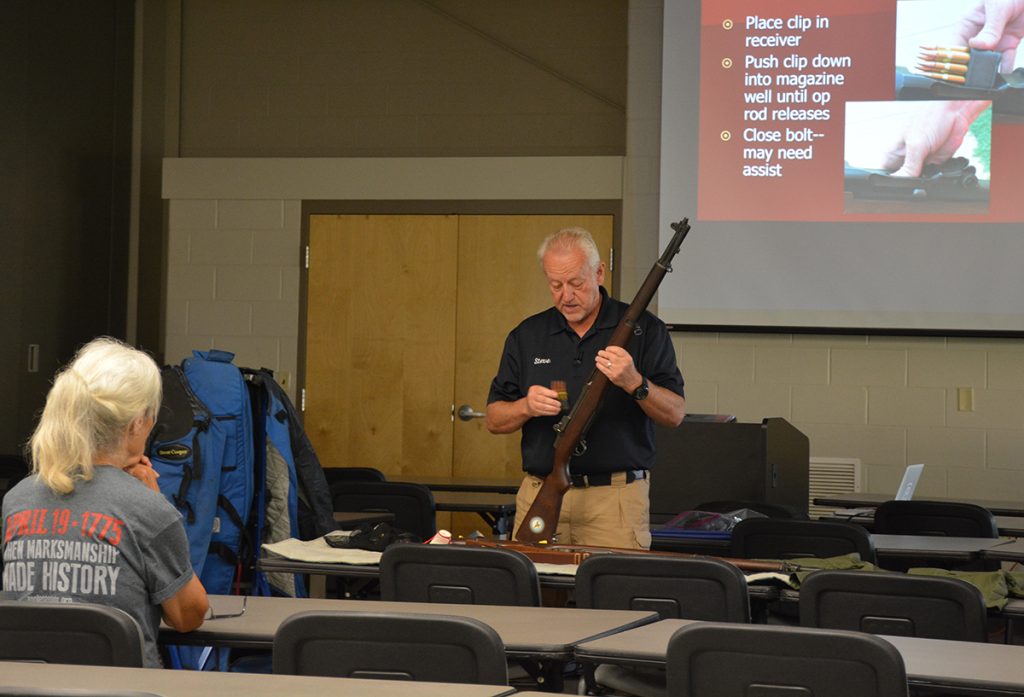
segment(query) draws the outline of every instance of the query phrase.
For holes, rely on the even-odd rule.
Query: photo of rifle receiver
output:
[[[571,456],[585,452],[585,435],[610,383],[609,379],[595,367],[571,410],[554,428],[558,434],[554,442],[553,466],[551,472],[545,476],[542,486],[513,538],[522,542],[550,541],[556,530],[564,495],[571,485],[569,467]],[[688,218],[670,225],[674,232],[673,237],[653,267],[614,331],[608,345],[625,348],[634,333],[635,325],[648,306],[666,273],[671,271],[671,262],[690,228]]]

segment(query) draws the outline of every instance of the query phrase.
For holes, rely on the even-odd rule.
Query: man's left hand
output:
[[[622,347],[610,346],[597,352],[595,361],[597,369],[605,374],[613,384],[630,393],[642,384],[643,378],[637,370],[631,355]]]

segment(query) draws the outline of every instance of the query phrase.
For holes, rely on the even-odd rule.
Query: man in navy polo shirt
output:
[[[516,498],[516,531],[553,465],[554,424],[578,397],[595,366],[612,382],[586,434],[586,451],[571,458],[572,487],[564,496],[556,536],[561,543],[649,549],[649,471],[655,460],[654,423],[677,427],[685,414],[684,384],[666,326],[649,312],[643,314],[626,348],[607,346],[628,305],[610,298],[602,285],[606,269],[590,233],[581,228],[565,228],[545,238],[537,253],[555,306],[522,322],[507,337],[498,372],[491,384],[485,422],[489,432],[501,434],[522,430],[521,449],[526,475]],[[564,382],[568,398],[564,403],[554,388]]]

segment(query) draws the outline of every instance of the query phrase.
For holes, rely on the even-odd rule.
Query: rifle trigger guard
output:
[[[586,452],[587,448],[586,441],[581,439],[575,447],[573,451],[573,455],[577,457],[582,456]]]

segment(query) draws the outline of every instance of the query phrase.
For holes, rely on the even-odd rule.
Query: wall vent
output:
[[[861,491],[862,476],[861,472],[862,468],[860,458],[841,458],[811,457],[809,467],[809,514],[812,519],[825,515],[830,515],[838,506],[818,506],[813,503],[814,499],[820,497]]]

